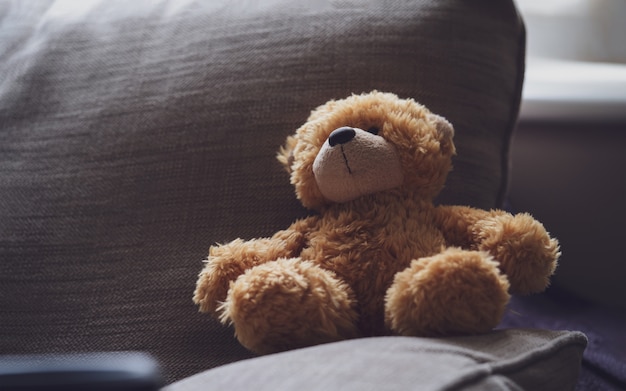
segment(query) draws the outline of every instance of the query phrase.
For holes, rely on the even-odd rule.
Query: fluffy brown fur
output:
[[[452,125],[413,100],[375,91],[327,103],[313,111],[307,122],[288,138],[278,157],[290,174],[297,196],[305,206],[317,210],[318,214],[299,220],[271,237],[246,241],[238,239],[227,244],[213,246],[198,280],[194,298],[201,311],[212,313],[223,322],[234,325],[236,335],[242,344],[255,352],[267,353],[354,337],[390,334],[432,336],[483,333],[498,325],[511,293],[528,294],[544,290],[555,268],[559,254],[557,241],[550,238],[543,226],[528,214],[512,215],[498,210],[486,211],[460,206],[434,206],[432,201],[444,184],[455,151]],[[380,144],[396,153],[400,163],[402,184],[385,190],[371,186],[377,178],[369,174],[368,167],[386,162],[367,162],[367,147]],[[328,160],[323,173],[313,171],[314,161],[336,152],[343,155],[331,161],[346,179],[342,186],[357,186],[356,196],[344,202],[334,202],[323,196],[318,185],[328,171]],[[329,138],[334,130],[346,126],[356,129],[354,140],[366,140],[356,149],[348,141],[331,148]],[[367,143],[373,137],[362,132],[377,129],[377,143]]]

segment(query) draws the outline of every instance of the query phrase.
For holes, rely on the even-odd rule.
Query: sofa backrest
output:
[[[153,354],[163,365],[167,382],[225,363],[251,356],[232,337],[232,330],[199,313],[191,300],[197,275],[210,245],[234,239],[267,236],[308,212],[298,204],[287,176],[274,157],[279,145],[304,121],[312,109],[330,99],[377,89],[417,100],[455,124],[458,155],[447,186],[438,201],[491,208],[502,202],[506,185],[509,137],[517,117],[524,66],[524,28],[512,2],[451,0],[410,2],[319,0],[300,2],[277,0],[263,2],[179,0],[149,1],[100,0],[79,2],[56,0],[25,2],[0,0],[0,353],[41,353],[114,350],[142,350]]]

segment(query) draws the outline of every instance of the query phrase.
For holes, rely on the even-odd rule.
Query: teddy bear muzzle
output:
[[[322,195],[330,201],[341,203],[353,200],[361,196],[395,188],[403,184],[403,175],[399,157],[395,147],[381,136],[374,133],[357,128],[349,127],[341,127],[334,130],[320,149],[313,164],[313,171],[315,180]]]

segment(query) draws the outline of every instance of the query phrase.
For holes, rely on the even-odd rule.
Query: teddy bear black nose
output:
[[[328,140],[330,146],[333,147],[338,144],[344,144],[348,142],[353,139],[356,133],[354,129],[350,127],[340,127],[332,132],[329,137]]]

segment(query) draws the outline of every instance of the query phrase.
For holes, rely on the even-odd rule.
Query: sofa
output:
[[[510,141],[517,121],[525,66],[525,28],[513,1],[431,1],[333,0],[291,1],[107,0],[0,1],[0,354],[22,356],[98,352],[146,352],[159,364],[163,387],[172,390],[227,388],[300,389],[583,389],[601,387],[618,389],[626,384],[623,355],[619,348],[620,315],[580,300],[555,286],[543,295],[514,299],[500,327],[487,335],[435,339],[392,336],[351,340],[256,358],[237,343],[232,329],[198,310],[190,298],[210,245],[238,238],[266,237],[308,213],[298,202],[286,174],[275,159],[276,150],[314,108],[328,100],[377,89],[416,99],[455,124],[457,153],[447,185],[437,202],[486,208],[507,207]],[[585,322],[592,313],[601,319],[601,326]]]

